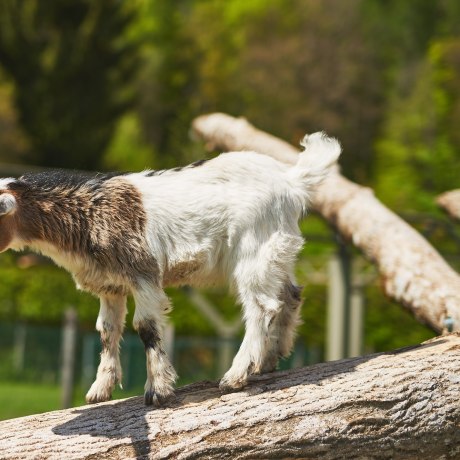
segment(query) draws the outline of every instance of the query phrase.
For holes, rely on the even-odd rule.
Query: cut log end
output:
[[[436,200],[437,204],[449,214],[453,219],[460,220],[460,189],[452,190],[453,191],[446,192],[438,196]]]

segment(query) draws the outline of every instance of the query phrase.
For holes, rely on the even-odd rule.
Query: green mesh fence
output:
[[[62,328],[20,323],[5,323],[0,325],[0,380],[18,380],[26,382],[56,384],[60,382],[62,359]],[[190,337],[176,337],[172,351],[172,359],[179,376],[179,385],[202,380],[218,380],[229,365],[239,346],[239,341],[216,338]],[[99,335],[95,332],[79,331],[75,353],[75,384],[88,389],[95,377],[101,349]],[[123,387],[128,390],[142,389],[146,378],[144,347],[136,334],[125,332],[121,347],[121,359],[123,370]],[[291,357],[279,363],[282,370],[320,361],[320,350],[307,350],[300,342]]]

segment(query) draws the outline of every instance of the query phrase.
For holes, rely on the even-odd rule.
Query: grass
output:
[[[33,384],[29,383],[13,382],[0,382],[0,420],[3,420],[35,414],[61,409],[60,404],[61,388],[57,385]],[[142,394],[142,390],[134,391],[128,391],[114,390],[113,399],[119,399]],[[76,389],[73,405],[80,406],[85,404],[84,395],[84,391],[80,389]]]
[[[16,382],[0,382],[0,419],[2,420],[59,409],[60,403],[60,387],[51,385],[40,385],[24,384]]]

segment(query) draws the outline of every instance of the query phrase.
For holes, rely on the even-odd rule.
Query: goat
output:
[[[225,391],[244,387],[249,375],[274,370],[280,357],[288,356],[293,345],[295,328],[299,321],[300,291],[293,274],[295,258],[303,243],[297,223],[311,199],[311,194],[340,155],[340,143],[320,132],[304,138],[304,150],[295,166],[289,166],[265,155],[253,152],[234,152],[171,170],[89,176],[59,171],[27,174],[17,179],[0,179],[0,250],[29,248],[49,257],[72,274],[78,288],[100,297],[100,309],[96,324],[101,336],[102,350],[96,378],[86,396],[88,404],[109,400],[116,384],[121,383],[122,373],[119,356],[119,344],[124,328],[127,295],[132,294],[136,303],[133,324],[145,346],[147,374],[144,398],[147,405],[158,405],[172,394],[176,373],[164,350],[162,332],[166,315],[172,308],[163,288],[188,284],[198,286],[227,282],[244,308],[245,336],[229,370],[220,381],[220,388]]]

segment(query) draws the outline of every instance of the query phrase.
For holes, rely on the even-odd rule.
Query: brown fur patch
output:
[[[190,282],[191,277],[195,274],[202,268],[203,262],[199,260],[193,260],[185,262],[180,262],[172,267],[165,271],[163,278],[163,284],[166,286],[182,285]]]
[[[82,288],[98,294],[102,292],[113,293],[126,293],[126,288],[137,284],[140,279],[147,279],[153,282],[158,276],[158,266],[155,259],[150,255],[145,237],[146,217],[139,192],[121,176],[104,181],[94,182],[88,181],[75,187],[63,186],[44,188],[34,184],[17,185],[14,190],[19,206],[15,217],[19,236],[26,242],[42,241],[50,243],[58,249],[83,260],[83,269],[73,275]]]
[[[297,309],[301,302],[301,295],[302,287],[295,285],[288,281],[284,286],[278,298],[283,301],[286,306],[291,309]]]
[[[8,248],[14,236],[15,230],[15,221],[13,215],[4,215],[0,217],[0,252],[1,252]]]

